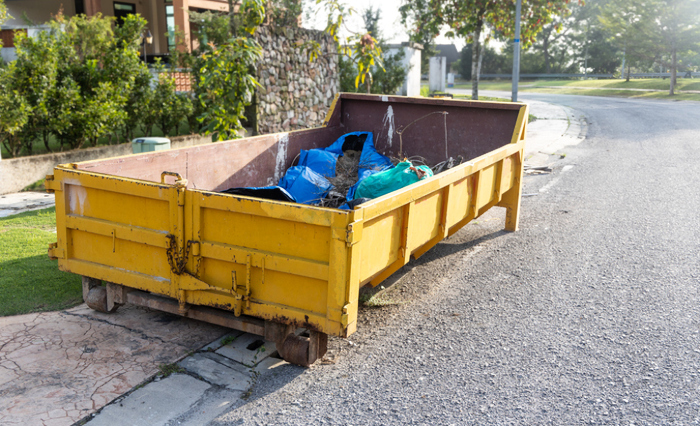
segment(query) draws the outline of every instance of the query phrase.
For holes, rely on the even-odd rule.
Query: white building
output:
[[[421,55],[423,47],[420,44],[405,42],[400,44],[392,44],[387,46],[386,55],[394,55],[403,49],[405,56],[402,62],[403,66],[407,68],[407,75],[403,85],[395,94],[406,96],[420,96],[421,72]]]

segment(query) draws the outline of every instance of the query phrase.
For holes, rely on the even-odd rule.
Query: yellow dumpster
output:
[[[61,270],[83,275],[84,298],[91,308],[110,313],[123,303],[138,304],[258,334],[275,342],[281,355],[290,362],[308,366],[325,353],[328,335],[346,337],[356,331],[359,288],[367,284],[377,285],[401,267],[494,206],[507,208],[505,230],[517,231],[528,107],[522,104],[351,94],[337,95],[322,127],[285,133],[272,134],[167,151],[161,151],[57,166],[46,180],[47,189],[56,194],[57,242],[49,247],[49,256],[57,260]],[[446,171],[347,210],[268,200],[218,192],[231,187],[259,187],[277,183],[302,149],[325,148],[343,134],[358,131],[372,131],[378,152],[393,157],[421,155],[434,164],[459,155],[467,161]],[[296,328],[308,329],[308,335],[296,335]]]

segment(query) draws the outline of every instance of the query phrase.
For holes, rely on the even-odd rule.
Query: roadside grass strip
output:
[[[81,280],[78,275],[59,271],[57,262],[49,259],[47,253],[48,245],[56,241],[55,207],[27,212],[0,219],[0,316],[5,316],[65,309],[82,303],[82,291]]]
[[[681,100],[700,101],[700,93],[684,93],[684,91],[700,91],[700,82],[692,79],[678,79],[676,87],[676,95],[668,96],[669,84],[668,79],[633,79],[628,82],[620,79],[605,80],[555,80],[521,81],[519,85],[519,90],[525,92],[595,96]],[[479,85],[479,90],[500,90],[510,91],[512,86],[511,81],[482,81]],[[459,89],[471,89],[471,83],[461,83],[454,86]]]

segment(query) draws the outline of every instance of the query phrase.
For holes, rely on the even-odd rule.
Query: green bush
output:
[[[0,141],[9,155],[15,157],[23,153],[31,155],[34,144],[41,140],[48,152],[52,151],[49,141],[58,141],[61,150],[95,146],[100,139],[113,143],[132,139],[136,130],[150,136],[155,126],[166,135],[178,134],[181,121],[194,114],[191,100],[186,94],[176,94],[174,80],[158,65],[159,77],[154,85],[150,84],[153,78],[147,66],[140,58],[140,44],[146,21],[138,15],[129,15],[117,26],[113,26],[113,17],[103,17],[99,15],[92,17],[83,15],[67,18],[59,14],[49,25],[49,29],[32,38],[18,32],[15,40],[18,59],[0,68]]]

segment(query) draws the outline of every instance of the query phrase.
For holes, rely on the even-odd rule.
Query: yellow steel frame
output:
[[[413,255],[415,259],[493,206],[506,207],[506,230],[517,231],[523,169],[523,154],[528,107],[522,104],[510,144],[433,177],[366,203],[352,212],[237,196],[185,188],[185,180],[179,179],[173,184],[149,182],[78,170],[73,164],[57,166],[53,175],[47,177],[47,189],[56,193],[57,238],[48,255],[59,260],[59,269],[178,299],[182,312],[190,304],[212,306],[259,318],[306,327],[337,336],[348,336],[356,330],[359,288],[365,284],[377,285],[407,263]]]

